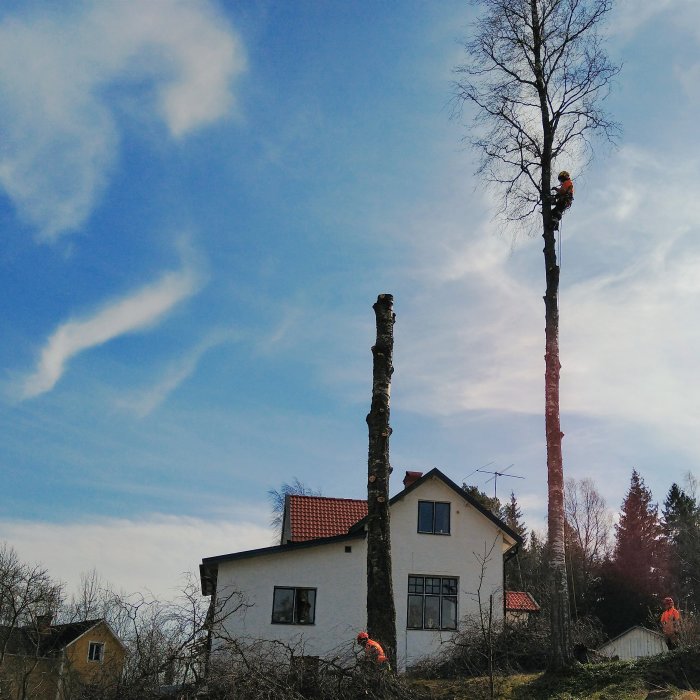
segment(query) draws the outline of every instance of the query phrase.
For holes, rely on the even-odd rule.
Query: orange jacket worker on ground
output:
[[[680,613],[674,606],[673,598],[667,597],[663,601],[665,609],[660,618],[661,627],[666,640],[667,645],[670,650],[674,649],[678,646],[680,633]]]
[[[357,636],[357,641],[359,645],[363,647],[366,658],[373,661],[378,664],[385,664],[388,660],[381,645],[377,642],[369,638],[369,635],[365,632],[360,632]]]
[[[559,187],[552,188],[555,192],[555,204],[551,211],[553,222],[554,220],[554,230],[559,229],[559,223],[565,210],[571,207],[574,197],[574,186],[569,174],[566,170],[559,172],[558,179],[560,183]]]

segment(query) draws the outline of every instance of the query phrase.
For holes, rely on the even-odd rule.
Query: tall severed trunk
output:
[[[560,375],[558,294],[560,269],[557,263],[555,243],[554,224],[551,214],[552,199],[550,186],[552,174],[552,146],[554,138],[554,126],[551,121],[541,60],[542,34],[537,0],[530,0],[533,36],[534,70],[540,102],[540,109],[543,133],[543,145],[541,159],[541,188],[545,270],[546,274],[545,313],[545,422],[547,453],[548,493],[548,537],[551,635],[550,666],[560,668],[570,663],[572,658],[570,639],[564,532],[564,488],[559,393]]]
[[[367,567],[367,626],[369,635],[381,643],[390,661],[392,668],[396,669],[396,620],[393,591],[391,555],[389,503],[389,475],[391,471],[389,455],[390,420],[390,388],[393,369],[392,363],[393,349],[393,327],[395,320],[393,309],[393,295],[381,294],[373,306],[376,317],[377,339],[372,349],[373,357],[373,383],[371,408],[367,418],[369,436],[368,467]]]
[[[559,319],[558,302],[559,268],[556,263],[554,232],[550,223],[544,234],[545,243],[544,252],[547,284],[545,297],[546,337],[545,368],[545,420],[547,451],[548,489],[548,547],[549,553],[551,641],[551,665],[557,669],[571,662],[571,649],[569,629],[568,590],[566,572],[564,530],[564,486],[562,452],[562,434],[560,426],[559,393],[560,372],[559,345]]]

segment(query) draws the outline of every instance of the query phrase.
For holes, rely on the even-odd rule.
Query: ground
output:
[[[636,662],[613,662],[597,664],[578,665],[568,673],[556,674],[499,675],[494,678],[494,697],[498,700],[645,700],[649,698],[672,698],[676,700],[700,700],[700,649],[685,649]],[[488,677],[459,679],[413,680],[414,687],[424,693],[426,697],[436,700],[480,700],[490,698]]]

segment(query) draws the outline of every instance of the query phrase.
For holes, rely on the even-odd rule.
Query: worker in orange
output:
[[[680,612],[675,608],[673,599],[670,596],[663,599],[664,611],[661,616],[660,621],[661,627],[666,640],[667,646],[670,650],[677,648],[679,643],[680,633],[680,627],[681,621]]]
[[[357,636],[357,642],[364,650],[365,654],[365,658],[379,665],[388,667],[388,659],[381,645],[370,638],[367,632],[362,631]]]
[[[554,223],[553,230],[558,230],[560,221],[563,215],[564,211],[571,207],[574,197],[574,186],[568,171],[563,170],[559,173],[558,178],[560,185],[552,188],[555,192],[555,204],[551,211],[552,218]]]

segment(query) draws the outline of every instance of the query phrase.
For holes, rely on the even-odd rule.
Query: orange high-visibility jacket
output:
[[[387,658],[381,645],[377,642],[371,639],[368,639],[365,646],[365,653],[367,657],[372,659],[378,663],[382,663],[387,662]]]
[[[680,623],[680,613],[674,606],[661,614],[661,625],[663,633],[667,636],[673,635],[678,632]]]
[[[574,186],[571,179],[567,179],[556,189],[556,197],[557,203],[565,204],[566,208],[569,208],[574,198]]]

